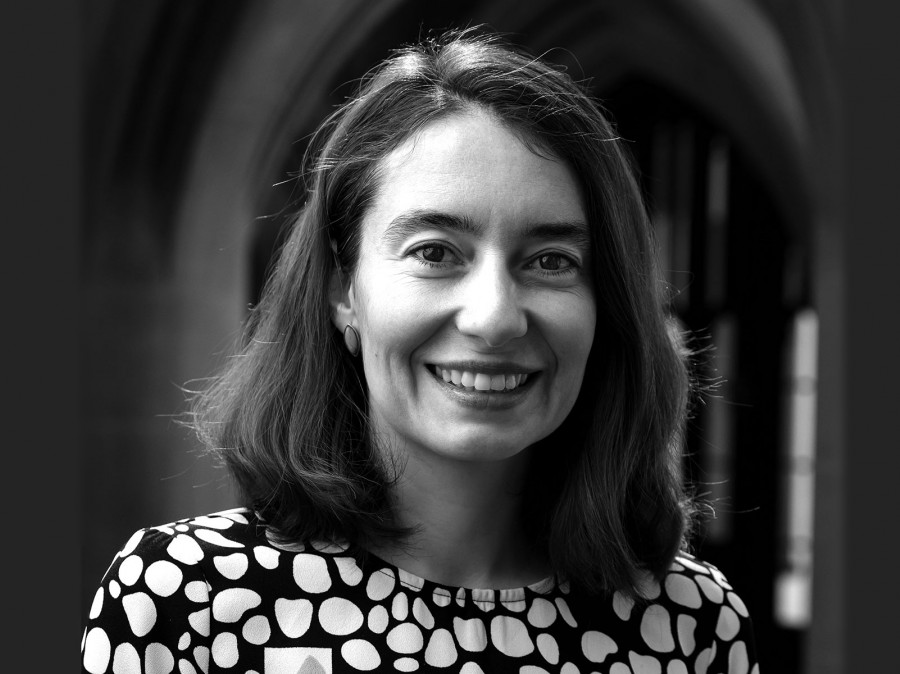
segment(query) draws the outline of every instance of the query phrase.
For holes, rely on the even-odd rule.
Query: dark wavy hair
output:
[[[527,518],[535,544],[546,549],[555,572],[589,594],[621,591],[636,598],[648,572],[660,579],[685,540],[692,512],[679,472],[682,434],[691,387],[685,351],[668,315],[668,299],[657,272],[649,220],[626,152],[596,101],[564,72],[491,35],[472,29],[451,32],[396,51],[362,79],[357,92],[324,121],[311,138],[301,175],[305,198],[260,300],[250,316],[240,352],[194,401],[193,422],[203,441],[223,459],[249,504],[286,539],[342,538],[364,549],[369,541],[402,540],[411,532],[399,526],[392,515],[391,486],[397,471],[386,464],[369,436],[365,383],[359,359],[350,358],[332,322],[328,288],[337,268],[352,274],[358,259],[362,217],[379,184],[378,164],[391,150],[436,118],[480,109],[512,129],[533,151],[566,161],[580,182],[592,239],[592,272],[599,318],[580,394],[570,415],[535,451],[526,488]]]

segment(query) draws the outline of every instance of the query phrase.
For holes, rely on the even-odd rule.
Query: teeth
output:
[[[512,390],[524,384],[528,379],[528,374],[499,374],[495,375],[467,371],[449,370],[435,366],[434,371],[446,382],[465,389],[483,391],[495,391]]]

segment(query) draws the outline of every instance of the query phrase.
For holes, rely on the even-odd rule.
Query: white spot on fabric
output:
[[[533,665],[524,665],[519,670],[519,674],[550,674],[547,670],[541,667]]]
[[[751,670],[750,674],[760,674],[759,666],[758,662],[756,665],[755,663],[753,667]]]
[[[432,597],[434,604],[440,607],[445,607],[449,605],[452,600],[450,592],[446,589],[441,587],[436,587],[433,592]]]
[[[267,642],[271,635],[271,628],[268,619],[262,615],[256,615],[247,620],[242,629],[242,637],[248,642],[255,645],[261,645]]]
[[[473,589],[471,592],[472,600],[478,608],[484,611],[489,611],[493,609],[495,604],[495,594],[493,589]]]
[[[334,560],[338,569],[339,575],[344,584],[353,587],[357,586],[363,578],[364,574],[354,559],[349,557],[336,557]]]
[[[697,623],[696,619],[691,616],[682,614],[677,617],[677,628],[679,643],[683,652],[690,657],[696,647],[695,636],[695,630]]]
[[[89,615],[89,619],[95,619],[100,615],[103,606],[105,593],[104,592],[103,587],[99,587],[95,594],[90,608]]]
[[[422,649],[424,642],[422,633],[419,627],[412,623],[404,623],[396,626],[388,632],[386,639],[389,648],[396,653],[403,654],[409,654],[417,652]]]
[[[218,516],[225,517],[241,524],[250,524],[244,513],[247,512],[245,508],[241,507],[230,509],[215,514]]]
[[[560,597],[556,597],[555,602],[560,614],[566,623],[573,628],[577,627],[577,623],[570,610],[565,600]]]
[[[613,596],[613,607],[614,611],[619,618],[624,621],[627,621],[630,617],[631,612],[634,605],[634,600],[618,591],[616,591]]]
[[[609,674],[633,674],[631,669],[626,665],[622,663],[614,663],[610,669]]]
[[[111,654],[111,645],[107,634],[101,627],[94,627],[88,633],[85,642],[83,658],[83,667],[91,674],[104,674],[108,666]]]
[[[676,603],[689,608],[699,608],[702,604],[702,600],[697,585],[689,578],[680,574],[669,574],[665,580],[665,589],[666,593],[671,600]]]
[[[690,674],[686,664],[680,660],[673,660],[668,663],[667,667],[666,674]]]
[[[580,674],[579,668],[571,662],[566,662],[563,666],[560,674]]]
[[[278,550],[286,552],[301,552],[305,551],[306,547],[303,543],[299,542],[282,539],[277,533],[267,528],[265,534],[265,536],[270,545]]]
[[[722,603],[724,598],[724,590],[711,578],[707,576],[696,576],[695,581],[701,589],[708,599],[716,603]]]
[[[109,592],[112,597],[116,600],[120,595],[121,591],[121,587],[117,581],[113,579],[109,583]]]
[[[243,544],[227,539],[223,535],[216,531],[212,531],[207,529],[198,529],[195,534],[197,538],[216,546],[230,548],[244,548]]]
[[[554,665],[558,664],[559,658],[559,647],[554,637],[546,633],[542,633],[537,636],[536,641],[538,649],[540,653],[548,663]]]
[[[371,574],[367,583],[366,592],[368,597],[373,601],[381,601],[390,595],[395,586],[395,576],[393,570],[389,568],[383,568]]]
[[[426,664],[435,667],[443,668],[449,667],[455,663],[458,657],[457,650],[452,635],[447,629],[439,628],[432,633],[424,657]]]
[[[194,658],[203,673],[208,674],[210,654],[208,648],[204,646],[198,646],[193,649]]]
[[[435,623],[432,613],[420,596],[416,597],[413,603],[412,613],[417,622],[425,628],[429,630],[433,628]]]
[[[228,588],[215,595],[212,604],[212,614],[215,619],[224,623],[233,623],[239,621],[246,611],[255,608],[261,604],[261,597],[257,592],[244,588]]]
[[[398,569],[398,582],[405,587],[414,591],[417,592],[421,590],[424,584],[424,579],[408,572],[403,569]]]
[[[233,634],[228,632],[224,632],[217,635],[213,642],[211,650],[213,660],[218,667],[225,668],[233,667],[237,662],[239,657],[237,637]]]
[[[659,604],[652,604],[645,609],[641,621],[640,632],[643,639],[648,646],[658,652],[671,652],[675,647],[671,626],[671,618],[668,610]]]
[[[383,633],[387,628],[389,617],[387,610],[382,605],[376,605],[370,610],[367,621],[368,627],[372,632],[379,634]]]
[[[463,607],[465,606],[465,602],[466,594],[465,588],[460,587],[457,591],[455,597],[456,602],[458,606]]]
[[[112,669],[113,674],[141,674],[141,661],[140,656],[134,646],[127,642],[117,645],[113,658]]]
[[[243,553],[234,553],[230,555],[213,557],[213,562],[216,568],[222,576],[231,580],[238,580],[245,574],[249,566],[249,562],[247,556]]]
[[[698,655],[695,661],[695,674],[706,674],[710,664],[715,657],[716,649],[716,642],[713,642],[712,646],[701,651]]]
[[[680,556],[676,558],[678,562],[688,569],[708,576],[710,573],[709,569],[705,566],[685,557]]]
[[[190,625],[197,633],[205,637],[210,635],[210,608],[205,608],[189,614],[188,619]]]
[[[491,642],[499,651],[511,657],[521,657],[532,653],[535,647],[528,633],[527,628],[523,622],[517,618],[508,616],[495,616],[491,622]]]
[[[209,601],[209,589],[207,585],[204,581],[190,581],[185,587],[185,596],[191,601],[197,603],[203,603]]]
[[[173,655],[169,648],[162,644],[157,642],[153,642],[146,647],[144,655],[144,666],[146,674],[169,674],[173,671],[175,664],[175,660]]]
[[[173,538],[167,547],[166,550],[170,557],[183,564],[190,565],[194,565],[204,557],[203,551],[197,541],[190,537],[184,534],[179,534]]]
[[[197,674],[197,671],[191,663],[181,658],[178,662],[178,666],[180,674]]]
[[[739,640],[732,645],[729,651],[728,661],[729,665],[728,674],[747,674],[749,669],[749,659],[745,642]]]
[[[125,557],[131,554],[137,547],[144,535],[145,531],[143,530],[139,530],[132,534],[119,554],[120,557]]]
[[[408,617],[409,609],[408,598],[404,592],[400,592],[395,595],[392,601],[392,606],[391,613],[395,620],[402,622]]]
[[[471,652],[479,652],[484,650],[487,645],[487,633],[483,622],[480,618],[464,619],[455,616],[453,622],[454,632],[457,642],[462,649]]]
[[[618,647],[614,640],[602,632],[592,630],[586,632],[582,635],[581,642],[582,651],[587,659],[594,663],[603,663],[609,655],[618,651]]]
[[[191,641],[191,636],[190,632],[185,631],[179,639],[177,646],[178,650],[182,651],[187,649],[190,645]]]
[[[749,617],[749,613],[744,603],[738,595],[733,592],[727,592],[727,600],[739,615],[745,618]]]
[[[419,668],[419,664],[414,658],[403,657],[394,661],[394,670],[397,671],[410,672],[415,671]]]
[[[178,566],[166,560],[161,560],[152,563],[147,569],[145,573],[145,581],[150,590],[155,594],[162,597],[168,597],[175,593],[181,585],[183,578],[183,574]]]
[[[325,559],[321,557],[301,552],[294,557],[293,566],[293,576],[297,585],[306,592],[315,594],[325,592],[331,588],[331,580]]]
[[[182,532],[186,532],[190,531],[190,527],[184,524],[179,524],[174,527],[175,531]]]
[[[131,586],[135,584],[140,577],[143,570],[143,561],[140,557],[132,555],[126,558],[122,561],[118,571],[119,580],[126,586]]]
[[[297,599],[293,600],[280,598],[275,601],[275,610],[276,620],[282,632],[289,638],[297,638],[306,633],[310,626],[313,614],[313,606],[311,602],[305,599]]]
[[[738,633],[740,628],[740,622],[736,613],[728,606],[722,606],[718,618],[716,629],[716,635],[721,639],[725,641],[729,641],[735,637]]]
[[[318,620],[323,629],[330,634],[337,636],[343,636],[351,634],[360,628],[365,620],[361,611],[352,601],[339,597],[332,597],[325,600],[321,605],[318,612]]]
[[[460,670],[460,674],[485,674],[484,672],[478,664],[473,662],[466,662]]]
[[[226,518],[211,515],[209,516],[200,516],[193,519],[192,523],[197,526],[212,528],[212,529],[225,530],[229,528],[233,525],[233,521]]]
[[[543,598],[536,598],[533,602],[527,614],[527,619],[529,623],[535,627],[542,629],[549,627],[556,619],[557,615],[557,611],[553,603]]]
[[[271,570],[277,568],[280,554],[279,551],[267,547],[257,546],[253,550],[253,554],[258,564],[264,568]]]
[[[380,666],[381,660],[376,648],[368,641],[361,639],[353,639],[343,643],[341,647],[341,656],[350,666],[357,670],[364,671],[370,671],[374,670]]]
[[[150,596],[142,592],[137,592],[123,597],[122,602],[130,628],[136,637],[142,637],[147,635],[155,625],[157,617],[157,611],[154,603]]]
[[[655,657],[651,656],[646,656],[638,654],[633,651],[629,651],[629,660],[633,674],[662,674],[661,662]]]

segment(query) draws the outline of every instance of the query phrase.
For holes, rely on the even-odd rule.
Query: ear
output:
[[[331,273],[329,284],[329,301],[332,309],[331,314],[332,321],[338,331],[342,333],[348,324],[356,325],[355,303],[351,278],[336,268]]]

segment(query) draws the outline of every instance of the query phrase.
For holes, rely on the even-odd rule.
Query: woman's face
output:
[[[452,116],[434,121],[381,160],[377,193],[363,218],[358,266],[335,306],[338,329],[351,322],[360,332],[372,427],[378,438],[402,453],[429,452],[453,459],[472,461],[508,459],[548,435],[564,421],[578,396],[594,334],[596,314],[590,271],[589,231],[576,178],[565,164],[535,155],[512,132],[482,112]]]

